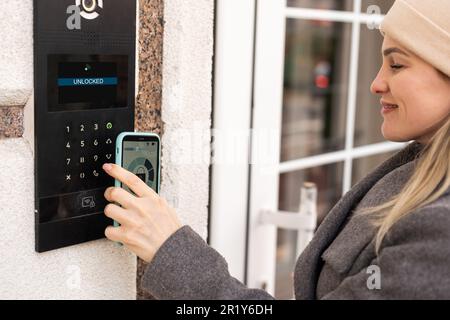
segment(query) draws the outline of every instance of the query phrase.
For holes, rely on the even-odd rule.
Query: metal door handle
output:
[[[273,225],[280,229],[293,230],[297,230],[297,254],[301,253],[313,237],[317,222],[317,188],[314,183],[306,182],[303,185],[300,191],[300,204],[298,212],[277,211],[262,209],[259,214],[259,223],[262,225]]]

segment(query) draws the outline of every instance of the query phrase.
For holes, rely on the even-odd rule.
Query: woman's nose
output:
[[[385,78],[383,74],[383,70],[381,69],[380,69],[370,88],[371,93],[375,95],[380,94],[386,93],[389,89],[389,87]]]

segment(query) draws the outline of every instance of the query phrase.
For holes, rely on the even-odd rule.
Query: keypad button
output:
[[[112,121],[93,121],[76,122],[69,121],[61,126],[61,132],[64,134],[65,138],[63,147],[65,151],[64,155],[60,160],[66,170],[62,177],[65,183],[65,191],[68,192],[98,188],[113,184],[113,178],[105,174],[100,166],[104,163],[114,161],[115,153],[115,140],[113,134],[114,129]]]

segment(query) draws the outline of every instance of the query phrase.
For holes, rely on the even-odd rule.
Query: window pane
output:
[[[395,0],[362,0],[362,5],[361,9],[363,13],[375,13],[372,11],[368,11],[368,8],[373,5],[377,5],[380,10],[381,15],[382,14],[386,14],[394,3]]]
[[[304,182],[312,182],[316,183],[318,190],[317,208],[318,225],[342,196],[343,162],[327,165],[280,175],[279,194],[279,209],[285,211],[298,212],[300,203],[300,190]],[[297,231],[278,229],[277,238],[276,289],[275,296],[279,299],[290,299],[293,295],[293,280],[292,275],[297,257],[296,252]]]
[[[353,4],[353,0],[287,0],[287,7],[295,7],[310,8],[328,10],[352,10]]]
[[[351,24],[337,22],[288,19],[286,29],[285,63],[284,82],[283,113],[281,149],[281,161],[285,161],[337,150],[345,148],[345,131],[351,36]]]
[[[361,32],[359,56],[359,66],[358,77],[357,94],[355,126],[354,145],[358,146],[385,141],[381,131],[381,127],[383,122],[383,118],[380,112],[381,106],[379,101],[381,96],[373,95],[370,91],[370,87],[378,72],[382,63],[381,50],[383,38],[378,29],[371,30],[364,25],[361,25]]]
[[[352,185],[354,185],[364,178],[364,177],[370,173],[383,162],[399,151],[395,151],[393,152],[385,153],[372,156],[356,159],[353,161],[352,172]]]

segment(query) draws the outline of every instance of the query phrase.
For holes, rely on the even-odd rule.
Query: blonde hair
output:
[[[377,256],[383,240],[388,232],[395,223],[415,210],[420,208],[438,199],[450,186],[450,115],[445,123],[434,135],[419,153],[414,172],[400,192],[385,203],[374,207],[360,209],[357,214],[373,214],[373,222],[378,229],[375,245]]]

